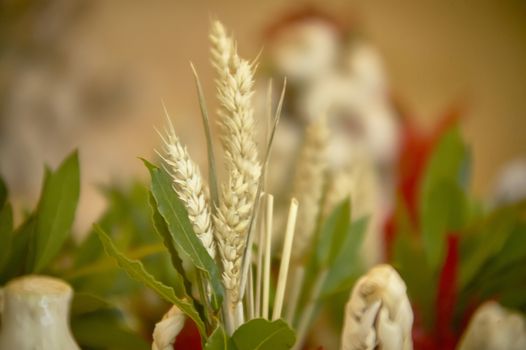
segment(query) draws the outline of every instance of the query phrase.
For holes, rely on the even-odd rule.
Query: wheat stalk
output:
[[[286,229],[278,277],[278,282],[277,282],[272,319],[275,320],[280,319],[283,305],[289,268],[290,259],[292,251],[292,245],[293,245],[297,219],[298,207],[298,201],[294,198],[292,198],[290,206]]]
[[[169,129],[164,134],[159,133],[164,145],[163,154],[158,153],[165,162],[167,171],[171,176],[173,180],[173,187],[181,201],[183,202],[188,214],[189,219],[193,226],[194,231],[211,257],[215,258],[216,253],[211,216],[211,212],[208,197],[208,188],[203,182],[198,166],[193,161],[190,157],[186,148],[181,143],[177,137],[172,123],[165,107],[165,113],[168,121]]]
[[[231,308],[235,309],[240,300],[239,291],[243,256],[246,245],[249,226],[251,221],[261,171],[255,139],[254,121],[252,104],[254,65],[238,56],[232,39],[228,36],[221,23],[217,21],[213,23],[210,37],[212,44],[212,62],[218,73],[217,86],[217,94],[221,106],[218,112],[221,135],[220,139],[225,152],[226,166],[228,177],[227,182],[221,186],[221,201],[214,221],[216,229],[216,236],[223,267],[223,281]]]
[[[320,209],[320,202],[322,197],[324,182],[323,184],[324,173],[327,167],[326,160],[326,150],[329,134],[325,117],[321,117],[313,122],[307,127],[304,142],[300,154],[294,181],[293,195],[301,204],[298,214],[297,230],[294,249],[292,259],[297,261],[303,258],[311,244],[313,234]]]

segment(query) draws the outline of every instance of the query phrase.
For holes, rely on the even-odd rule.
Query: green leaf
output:
[[[282,320],[270,321],[263,319],[254,319],[238,327],[232,336],[232,341],[236,350],[287,350],[292,348],[296,340],[296,337],[293,330],[289,327],[287,323]]]
[[[113,258],[114,258],[118,265],[128,273],[131,278],[146,285],[159,294],[162,298],[178,307],[189,317],[195,322],[202,335],[206,334],[204,324],[197,311],[196,311],[190,298],[186,296],[177,296],[176,291],[180,291],[185,289],[181,286],[177,286],[176,290],[165,285],[157,280],[148,272],[145,269],[141,262],[137,260],[131,260],[124,256],[116,247],[111,240],[111,238],[101,229],[96,226],[96,231],[101,242],[107,254]]]
[[[195,68],[192,63],[190,63],[191,67],[193,73],[198,94],[199,103],[206,140],[207,146],[208,163],[209,173],[209,183],[210,195],[213,203],[212,210],[215,211],[215,208],[219,206],[219,200],[217,180],[217,175],[215,158],[212,138],[210,130],[209,117],[205,98],[201,83]]]
[[[209,337],[204,347],[204,350],[227,350],[231,349],[230,341],[227,336],[222,326],[220,324],[212,333]]]
[[[503,260],[507,258],[511,259],[517,255],[516,248],[523,250],[523,246],[518,247],[506,245],[507,240],[510,238],[519,239],[524,238],[524,235],[513,234],[516,227],[519,214],[514,207],[498,209],[496,212],[490,213],[488,217],[483,220],[480,228],[464,239],[462,246],[462,254],[463,258],[460,267],[459,285],[462,288],[468,285],[475,277],[489,259],[500,253],[502,256]],[[491,264],[488,269],[494,268]]]
[[[426,258],[425,252],[419,241],[410,232],[402,231],[397,234],[395,245],[395,253],[393,265],[398,271],[406,284],[409,297],[414,305],[421,311],[424,327],[429,330],[433,329],[435,306],[436,285],[437,281],[436,276],[432,271]]]
[[[12,244],[13,244],[13,216],[11,204],[7,203],[0,208],[0,246],[2,250],[0,254],[0,270],[1,272],[7,263]]]
[[[104,309],[110,309],[111,307],[110,303],[103,299],[95,295],[87,293],[75,293],[71,305],[71,314],[74,318],[77,314],[78,315],[89,313],[99,310]]]
[[[158,211],[156,202],[152,194],[149,197],[152,214],[152,220],[156,231],[162,239],[164,245],[168,250],[172,264],[176,271],[175,278],[178,280],[176,285],[184,288],[184,290],[177,292],[184,293],[191,295],[191,287],[189,279],[187,277],[183,267],[183,263],[179,256],[174,244],[173,237],[169,231],[165,221]]]
[[[210,256],[193,230],[193,228],[184,205],[175,192],[172,187],[172,181],[169,175],[164,171],[145,161],[144,161],[151,174],[152,182],[152,193],[155,199],[160,213],[165,220],[179,256],[183,256],[189,259],[195,267],[205,273],[209,279],[213,295],[212,304],[215,310],[218,310],[222,303],[224,291],[222,286],[220,273],[215,262]]]
[[[422,216],[422,234],[427,257],[432,268],[436,271],[443,260],[444,248],[444,238],[448,230],[454,229],[465,219],[466,203],[464,192],[467,184],[467,178],[470,158],[467,148],[463,142],[457,128],[453,128],[444,135],[433,152],[426,168],[423,176],[420,200],[420,212]]]
[[[33,235],[35,227],[35,220],[34,216],[29,216],[23,224],[18,228],[16,230],[13,235],[13,239],[11,248],[8,252],[8,258],[3,270],[0,275],[0,285],[4,284],[11,279],[18,276],[28,273],[27,261],[31,259],[31,251],[29,250],[30,240]]]
[[[98,311],[85,314],[72,318],[71,324],[72,332],[78,344],[84,349],[90,348],[95,349],[128,350],[147,350],[152,347],[140,336],[127,327],[120,313],[113,310],[98,310]]]
[[[322,226],[319,237],[316,254],[317,258],[317,262],[319,266],[330,266],[336,258],[341,250],[344,242],[349,234],[351,222],[351,208],[350,199],[346,199],[336,206],[336,207],[325,221]]]
[[[427,257],[432,268],[434,269],[438,268],[443,260],[445,252],[446,237],[448,233],[461,230],[465,226],[468,213],[468,202],[465,194],[459,185],[450,181],[443,179],[436,182],[432,188],[430,188],[421,212],[422,238]]]
[[[50,173],[45,180],[38,208],[36,220],[36,229],[34,238],[34,259],[33,272],[41,272],[51,261],[58,253],[67,239],[73,222],[78,201],[80,188],[80,182],[78,153],[74,151],[61,165],[55,173]]]
[[[469,169],[469,163],[470,157],[466,146],[462,140],[461,136],[457,128],[453,128],[444,135],[433,152],[430,158],[423,177],[422,191],[423,201],[435,183],[444,179],[452,180],[460,185],[466,185],[466,169]]]
[[[501,271],[511,268],[516,268],[526,272],[526,271],[519,262],[526,260],[526,242],[526,223],[519,223],[514,227],[505,244],[495,257],[490,262],[488,268],[483,269],[485,273],[497,275]]]
[[[368,219],[364,217],[353,222],[346,236],[339,254],[329,268],[328,274],[321,294],[323,298],[327,296],[350,288],[355,280],[362,271],[362,266],[359,257],[359,252],[368,224]]]

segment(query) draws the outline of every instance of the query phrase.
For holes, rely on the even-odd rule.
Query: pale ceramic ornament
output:
[[[71,287],[61,280],[50,277],[33,275],[15,279],[8,283],[3,292],[3,302],[2,325],[0,332],[0,349],[35,350],[44,350],[48,349],[59,350],[80,350],[71,333],[69,326],[69,308],[73,293]]]
[[[517,202],[526,198],[526,156],[521,158],[514,159],[503,166],[499,172],[496,183],[494,185],[491,201],[494,206],[497,206]]]
[[[405,283],[395,269],[388,265],[378,265],[372,269],[358,280],[353,288],[350,298],[345,307],[344,325],[341,340],[341,350],[372,350],[376,349],[389,350],[413,350],[411,333],[413,321],[413,314],[409,300],[407,296]]]
[[[518,312],[511,310],[505,308],[495,301],[488,301],[480,306],[472,317],[468,326],[456,350],[499,350],[503,349],[510,350],[521,350],[526,349],[526,320],[523,315]]]

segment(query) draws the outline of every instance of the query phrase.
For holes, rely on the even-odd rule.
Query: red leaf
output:
[[[173,348],[176,349],[201,350],[202,348],[200,335],[195,323],[188,319],[187,319],[183,328],[176,338]]]
[[[450,234],[447,238],[447,252],[443,267],[440,273],[437,297],[436,302],[436,329],[438,341],[441,345],[441,348],[446,350],[455,348],[455,345],[458,340],[452,328],[454,309],[457,296],[457,279],[459,263],[459,252],[458,248],[459,242],[459,237],[455,234]]]

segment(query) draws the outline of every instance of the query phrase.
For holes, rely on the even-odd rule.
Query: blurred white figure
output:
[[[330,73],[338,60],[339,52],[339,38],[333,27],[327,24],[325,20],[314,18],[295,23],[291,23],[277,33],[272,40],[270,50],[273,68],[276,69],[278,74],[287,77],[292,84],[310,84],[315,83],[317,79],[323,78],[324,75]]]
[[[458,347],[459,350],[521,350],[526,349],[526,323],[523,315],[508,310],[504,308],[496,302],[492,301],[485,303],[479,307],[473,316],[466,330]]]
[[[266,46],[270,55],[270,68],[276,76],[287,76],[288,84],[283,115],[275,139],[269,183],[271,192],[286,197],[292,180],[291,176],[306,125],[321,116],[327,116],[331,136],[328,147],[329,172],[335,176],[346,172],[364,159],[371,164],[371,171],[378,180],[378,201],[373,193],[375,207],[366,210],[375,213],[385,213],[391,202],[392,182],[390,170],[397,156],[399,131],[394,110],[390,100],[385,73],[378,52],[366,41],[352,36],[339,25],[323,15],[308,11],[303,14],[292,15],[284,22],[273,29],[270,41]],[[381,255],[379,240],[381,225],[376,226],[367,232],[366,242],[377,240],[376,244],[367,244],[362,255],[371,257],[366,263],[370,266],[378,262]],[[380,217],[374,220],[382,223],[384,218]]]
[[[390,265],[378,265],[372,269],[364,276],[359,279],[354,287],[345,309],[344,326],[341,337],[341,350],[371,350],[375,349],[392,350],[412,350],[412,331],[413,316],[412,309],[406,294],[406,285],[397,272]]]
[[[526,199],[526,158],[520,158],[506,164],[500,172],[493,190],[492,199],[493,204],[503,204],[516,202],[520,200]]]

